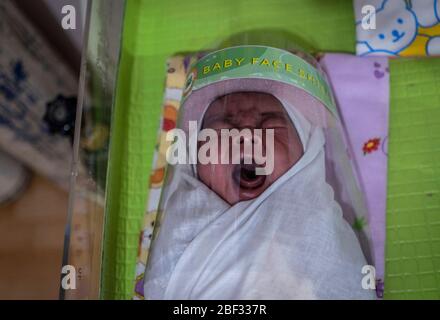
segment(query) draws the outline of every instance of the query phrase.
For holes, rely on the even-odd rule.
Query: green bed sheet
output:
[[[355,36],[352,0],[303,0],[265,1],[259,0],[245,1],[231,0],[179,1],[163,0],[159,2],[142,0],[127,0],[121,54],[112,129],[108,178],[106,222],[105,226],[101,297],[107,299],[128,299],[133,296],[134,274],[140,229],[148,194],[148,182],[159,121],[166,68],[165,59],[176,52],[200,50],[235,33],[247,30],[270,28],[281,28],[298,35],[317,50],[322,51],[354,52]],[[436,85],[432,80],[436,76],[431,65],[439,66],[439,62],[396,61],[391,64],[392,88],[389,179],[389,193],[387,253],[386,268],[390,268],[386,283],[386,296],[393,298],[412,297],[418,292],[427,297],[440,297],[439,220],[439,181],[439,148],[435,146],[435,133],[440,138],[439,122],[440,108],[434,108],[434,101],[439,107],[439,78]],[[405,245],[405,241],[419,241],[423,236],[427,241],[420,248],[414,243],[413,251]],[[412,110],[422,107],[426,95],[429,102],[420,113]],[[421,71],[414,79],[410,77],[415,68]],[[418,119],[419,127],[410,125],[414,119]],[[408,88],[412,88],[413,95],[408,101]],[[424,119],[430,122],[430,126],[422,125]],[[409,225],[405,230],[400,227],[404,222]],[[426,179],[415,184],[413,179]],[[417,149],[424,154],[417,157]],[[414,263],[416,255],[422,255]],[[410,152],[407,143],[411,143]],[[402,256],[406,259],[402,265]]]

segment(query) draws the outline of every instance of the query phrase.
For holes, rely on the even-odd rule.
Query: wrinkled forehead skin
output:
[[[266,115],[275,115],[280,117],[284,117],[291,122],[281,102],[275,97],[269,94],[260,92],[237,92],[222,96],[217,98],[210,104],[204,116],[202,126],[207,129],[212,121],[226,119],[230,119],[234,122],[245,125],[248,123],[253,123],[252,119],[259,120]]]

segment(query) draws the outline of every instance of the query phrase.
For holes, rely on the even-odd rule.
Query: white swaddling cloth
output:
[[[189,165],[177,165],[173,167],[171,179],[162,200],[164,211],[153,245],[145,275],[144,292],[146,299],[374,299],[375,291],[361,289],[362,267],[367,264],[355,234],[343,217],[341,208],[334,199],[333,189],[325,180],[324,136],[321,128],[314,127],[286,102],[282,102],[297,130],[303,145],[304,153],[300,160],[257,198],[230,206],[198,179]]]

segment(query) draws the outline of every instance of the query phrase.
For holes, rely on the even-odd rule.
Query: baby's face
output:
[[[218,164],[197,164],[198,178],[232,206],[239,201],[249,200],[257,197],[275,181],[293,166],[301,157],[303,153],[302,145],[297,132],[282,104],[273,96],[269,94],[252,92],[239,92],[226,95],[215,100],[209,107],[204,116],[202,127],[204,129],[208,128],[216,130],[218,135]],[[255,159],[255,151],[249,154],[244,145],[244,141],[240,140],[240,164],[234,164],[229,160],[227,165],[221,162],[222,139],[220,137],[220,129],[234,129],[249,129],[254,133],[253,129],[262,129],[262,150],[265,159],[273,159],[273,170],[266,175],[257,175],[255,171],[256,167],[265,167],[261,163],[261,159]],[[273,148],[267,145],[266,133],[265,129],[273,129]],[[252,157],[252,164],[244,164],[244,158]],[[232,139],[228,143],[230,156],[232,153]],[[206,142],[199,142],[198,149]]]

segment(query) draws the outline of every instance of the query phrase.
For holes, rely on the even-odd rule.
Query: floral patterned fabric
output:
[[[366,199],[369,215],[368,220],[357,220],[354,224],[355,229],[363,228],[368,223],[371,235],[373,247],[373,257],[375,262],[378,296],[381,297],[383,293],[385,229],[387,182],[387,151],[388,129],[389,99],[389,78],[388,59],[384,57],[361,57],[345,54],[326,54],[320,61],[328,75],[332,84],[342,120],[347,133],[351,157],[357,170],[358,179]]]

